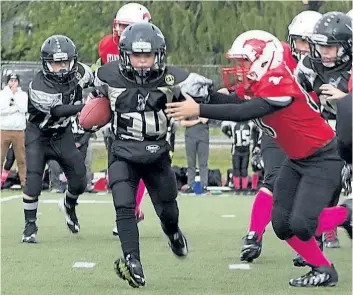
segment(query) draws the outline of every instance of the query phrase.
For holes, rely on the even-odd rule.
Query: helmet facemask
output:
[[[60,53],[55,53],[51,56],[42,59],[43,69],[46,76],[53,81],[59,83],[69,83],[75,78],[75,74],[78,70],[77,65],[77,57],[73,57],[71,60],[66,53],[62,52]]]

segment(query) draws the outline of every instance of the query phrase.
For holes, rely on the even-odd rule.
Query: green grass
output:
[[[340,284],[335,288],[299,289],[288,287],[288,280],[307,272],[307,268],[293,268],[292,263],[293,253],[284,243],[275,237],[270,225],[266,231],[262,256],[252,265],[250,270],[229,270],[227,265],[240,263],[239,258],[242,236],[246,233],[253,197],[240,196],[236,197],[230,195],[226,197],[215,196],[197,197],[178,197],[180,210],[180,225],[189,240],[190,255],[183,261],[174,257],[168,248],[148,196],[144,201],[145,220],[139,224],[141,253],[146,279],[146,286],[139,290],[134,290],[126,283],[117,278],[113,270],[113,262],[121,253],[119,241],[111,235],[114,219],[114,212],[112,204],[81,204],[77,207],[82,230],[78,236],[71,235],[66,228],[64,219],[55,204],[40,203],[39,208],[40,215],[38,222],[40,243],[36,245],[21,244],[19,241],[23,227],[23,216],[21,200],[17,199],[2,203],[2,264],[2,295],[65,295],[69,294],[78,295],[126,295],[133,294],[156,295],[235,295],[324,295],[328,294],[347,295],[352,293],[351,264],[351,243],[343,232],[339,231],[342,249],[325,249],[329,258],[334,261],[339,274]],[[93,269],[72,269],[73,262],[84,261],[97,263]],[[80,199],[111,200],[111,196],[83,195]],[[61,195],[44,193],[40,200],[52,198],[58,199]],[[2,193],[2,197],[19,194],[11,191]],[[236,218],[221,218],[225,214],[234,214]]]
[[[208,164],[210,169],[216,169],[216,168],[220,169],[223,177],[227,176],[226,175],[226,171],[232,167],[231,147],[229,146],[213,148],[211,146],[209,154],[209,160]],[[94,159],[92,167],[92,171],[98,171],[106,169],[107,163],[107,154],[105,149],[102,145],[101,147],[95,147],[94,152]],[[187,167],[185,148],[183,147],[176,147],[173,159],[172,165],[180,166],[183,167]]]

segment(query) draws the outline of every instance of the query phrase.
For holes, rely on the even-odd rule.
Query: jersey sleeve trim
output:
[[[33,106],[38,110],[46,114],[50,115],[50,113],[51,109],[55,107],[63,104],[62,101],[62,95],[61,93],[51,94],[41,91],[32,89],[32,83],[31,81],[29,88],[29,96]]]
[[[293,99],[292,97],[288,96],[282,96],[280,97],[268,97],[264,98],[268,103],[274,106],[284,107],[288,106],[292,103]]]

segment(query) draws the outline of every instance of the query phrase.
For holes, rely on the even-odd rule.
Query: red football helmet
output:
[[[283,48],[280,41],[273,35],[267,32],[259,30],[251,30],[239,35],[235,40],[231,48],[226,55],[227,59],[231,60],[233,67],[222,68],[222,78],[226,87],[230,90],[236,91],[239,96],[246,95],[251,96],[251,86],[262,78],[268,71],[276,68],[282,64],[283,60]]]
[[[118,44],[118,39],[124,30],[128,25],[140,22],[152,22],[151,14],[146,7],[140,4],[136,3],[128,3],[120,8],[115,17],[113,23],[113,35],[115,43]]]

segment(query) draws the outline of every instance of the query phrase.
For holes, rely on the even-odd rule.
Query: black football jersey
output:
[[[96,75],[94,84],[97,90],[104,96],[109,98],[112,112],[112,130],[115,136],[115,150],[122,158],[133,158],[135,161],[140,155],[142,160],[153,154],[165,152],[167,143],[166,138],[169,122],[165,112],[166,108],[166,103],[174,101],[182,98],[181,90],[186,89],[191,89],[196,77],[203,77],[193,73],[189,73],[179,68],[173,67],[167,67],[162,77],[155,82],[141,85],[128,80],[120,73],[118,61],[113,61],[99,68]]]
[[[68,105],[81,104],[83,99],[82,94],[82,89],[93,83],[94,77],[89,67],[81,63],[78,63],[78,70],[73,80],[66,84],[58,84],[46,79],[42,71],[38,72],[33,79],[29,86],[28,115],[28,121],[34,124],[43,130],[55,129],[67,127],[71,122],[71,117],[62,117],[62,118],[51,116],[50,112],[51,108],[61,105]]]
[[[251,128],[249,123],[247,122],[231,122],[226,121],[222,122],[222,128],[224,128],[227,124],[228,134],[232,140],[232,155],[236,152],[241,153],[248,153],[250,149],[251,139]]]
[[[319,97],[322,108],[335,116],[336,110],[335,102],[325,100],[327,96],[322,94],[320,88],[324,84],[328,84],[332,85],[340,90],[345,93],[348,93],[348,83],[351,73],[351,64],[347,63],[331,68],[324,67],[322,64],[316,63],[314,69],[312,64],[308,56],[307,56],[299,62],[297,67],[295,71],[295,75],[299,77],[299,81],[302,79],[300,74],[304,74],[304,77],[308,83],[309,82],[311,87]],[[332,117],[329,119],[335,119]]]

